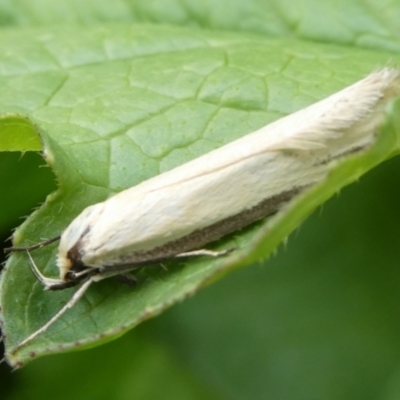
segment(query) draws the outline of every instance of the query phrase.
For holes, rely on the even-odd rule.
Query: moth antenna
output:
[[[39,329],[29,336],[15,347],[11,353],[14,354],[22,347],[43,333],[55,322],[69,309],[75,306],[78,301],[80,300],[91,284],[95,280],[91,277],[83,283],[81,287],[77,290],[71,298],[52,318],[44,325]]]
[[[31,251],[36,249],[41,248],[54,242],[60,239],[62,235],[58,235],[58,236],[43,241],[34,245],[23,247],[9,247],[4,249],[4,252],[7,253],[12,252]]]

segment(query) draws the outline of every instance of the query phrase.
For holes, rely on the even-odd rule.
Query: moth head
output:
[[[64,281],[71,281],[76,279],[75,274],[88,268],[82,261],[82,253],[84,253],[84,241],[85,237],[91,230],[92,226],[102,212],[104,203],[98,203],[85,209],[75,218],[61,235],[59,249],[57,259],[57,265],[59,269],[60,278]]]

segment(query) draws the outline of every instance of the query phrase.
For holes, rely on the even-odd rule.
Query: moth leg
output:
[[[44,286],[46,290],[51,290],[55,287],[65,284],[65,283],[62,279],[49,278],[43,275],[35,263],[29,251],[30,250],[26,250],[29,259],[29,263],[31,270],[40,283]]]
[[[41,273],[33,259],[29,251],[26,251],[28,255],[29,259],[29,263],[31,270],[39,282],[44,286],[44,290],[54,291],[57,290],[61,290],[79,285],[82,280],[82,276],[90,274],[92,277],[94,273],[95,275],[95,270],[88,269],[81,272],[75,275],[75,279],[68,280],[64,280],[55,278],[51,278],[47,277]]]
[[[234,248],[229,249],[220,251],[214,251],[205,249],[201,249],[177,254],[177,255],[173,256],[178,258],[204,256],[215,257],[220,257],[224,256],[228,254],[234,250]]]
[[[39,329],[25,339],[20,343],[13,349],[12,354],[14,354],[22,347],[26,344],[34,339],[44,332],[65,313],[69,309],[75,306],[77,302],[81,299],[91,284],[95,281],[93,277],[88,278],[82,285],[74,294],[68,302],[45,324]]]
[[[31,251],[36,249],[41,248],[56,241],[60,239],[61,235],[52,238],[41,242],[34,245],[23,247],[13,247],[5,248],[4,251],[5,253],[14,252],[27,251]]]

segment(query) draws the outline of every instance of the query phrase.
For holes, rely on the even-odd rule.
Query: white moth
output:
[[[81,298],[91,283],[110,277],[126,273],[144,265],[178,257],[202,256],[220,256],[228,253],[205,250],[205,245],[275,212],[296,195],[325,178],[331,161],[366,148],[373,143],[378,125],[382,120],[387,102],[400,92],[400,71],[386,67],[371,74],[364,79],[317,103],[273,123],[185,164],[124,191],[103,202],[88,207],[77,216],[61,235],[57,261],[60,279],[44,277],[35,264],[29,252],[59,238],[26,248],[12,248],[8,251],[27,250],[33,272],[46,289],[52,290],[81,285],[67,304],[47,323],[19,344],[13,353],[43,332]]]

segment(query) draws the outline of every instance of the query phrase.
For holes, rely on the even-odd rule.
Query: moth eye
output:
[[[65,276],[65,280],[68,281],[72,281],[76,280],[76,273],[73,271],[68,271]]]

